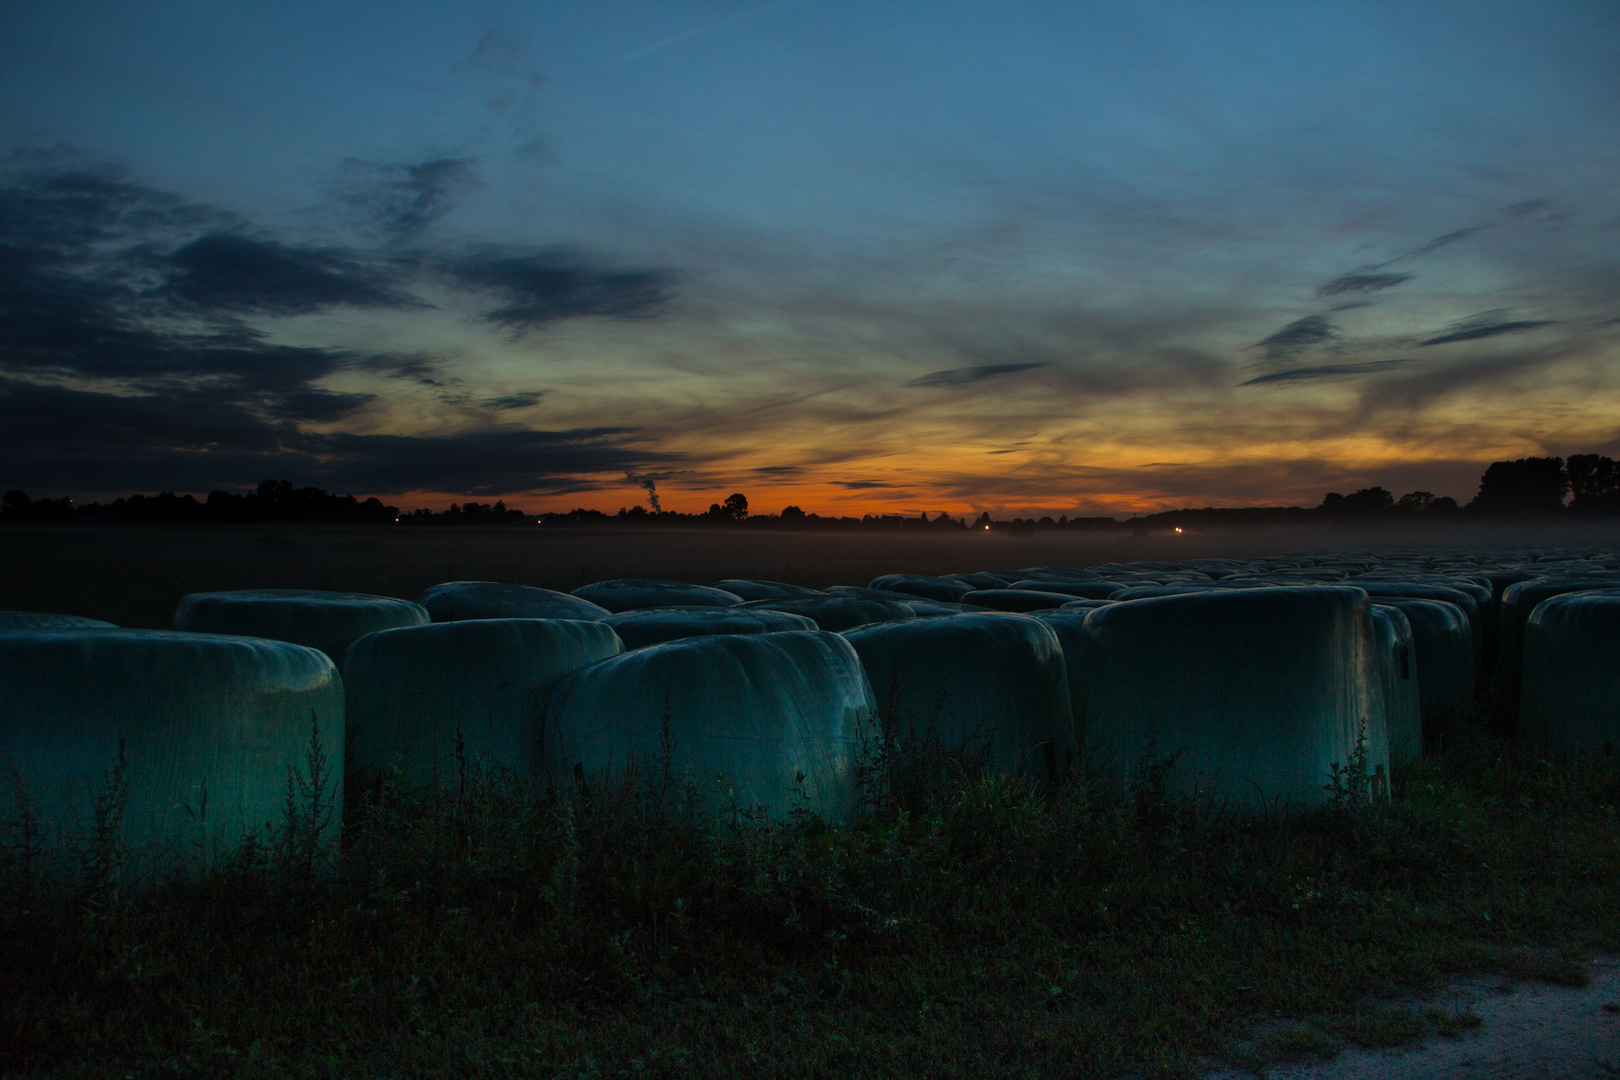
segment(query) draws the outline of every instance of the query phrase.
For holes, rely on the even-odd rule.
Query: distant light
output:
[[[989,531],[991,527],[991,526],[987,524],[987,525],[983,526],[985,531]]]
[[[1183,534],[1183,531],[1182,527],[1175,527],[1174,531],[1177,534]]]

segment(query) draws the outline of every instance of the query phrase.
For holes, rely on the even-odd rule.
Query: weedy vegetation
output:
[[[1328,807],[1247,811],[1173,793],[1177,755],[1147,757],[1125,790],[1101,790],[1076,773],[1050,784],[989,775],[982,745],[867,737],[859,757],[860,808],[849,822],[830,826],[798,805],[772,819],[729,798],[723,780],[680,775],[671,747],[614,775],[548,785],[464,759],[428,790],[403,791],[397,772],[345,778],[341,852],[324,843],[335,784],[316,730],[303,771],[290,777],[285,823],[205,870],[173,871],[150,887],[117,889],[117,776],[111,776],[80,864],[44,869],[25,792],[15,784],[0,894],[0,1065],[8,1074],[70,1077],[205,1076],[879,1077],[1192,1076],[1221,1061],[1252,1066],[1465,1031],[1477,1016],[1399,1008],[1396,997],[1472,971],[1579,983],[1583,955],[1620,946],[1620,754],[1565,756],[1479,737],[1395,773],[1388,800],[1339,775]]]

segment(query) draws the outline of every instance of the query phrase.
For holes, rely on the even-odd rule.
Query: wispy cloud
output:
[[[1032,363],[1012,363],[983,365],[938,371],[913,379],[907,383],[907,387],[928,388],[950,388],[966,386],[1046,366],[1045,362]]]
[[[448,214],[462,197],[482,186],[473,159],[440,156],[413,163],[377,163],[351,158],[344,162],[334,191],[339,202],[349,208],[363,225],[396,240],[415,238]]]
[[[1265,360],[1274,363],[1289,360],[1300,352],[1332,340],[1337,337],[1337,329],[1325,315],[1311,315],[1293,322],[1250,347],[1260,349]]]
[[[1239,386],[1248,386],[1316,381],[1332,381],[1358,378],[1387,372],[1411,364],[1411,360],[1397,359],[1298,368],[1266,374],[1243,382]]]
[[[1413,275],[1401,273],[1357,273],[1342,276],[1326,283],[1315,290],[1318,296],[1334,296],[1349,293],[1365,293],[1384,290],[1401,284],[1412,279]]]
[[[670,299],[676,274],[664,269],[606,269],[594,265],[581,254],[565,248],[550,248],[535,252],[517,253],[501,249],[486,249],[443,264],[452,279],[465,288],[490,294],[506,302],[483,313],[485,319],[523,334],[563,319],[593,316],[624,318],[651,316]]]
[[[1455,342],[1474,340],[1527,330],[1552,324],[1552,320],[1505,320],[1505,309],[1497,309],[1480,313],[1454,323],[1440,334],[1418,342],[1418,346],[1430,346]]]

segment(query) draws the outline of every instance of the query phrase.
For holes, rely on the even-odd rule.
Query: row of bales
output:
[[[406,784],[426,787],[469,762],[536,778],[598,777],[652,760],[706,785],[724,777],[721,797],[781,815],[800,807],[835,822],[852,811],[860,741],[880,731],[892,746],[921,738],[981,746],[992,770],[1042,780],[1082,766],[1101,784],[1127,784],[1145,764],[1168,762],[1171,787],[1261,807],[1316,805],[1347,789],[1387,795],[1392,768],[1418,758],[1439,734],[1477,721],[1476,691],[1488,683],[1517,706],[1517,736],[1575,752],[1613,745],[1620,729],[1620,558],[1599,551],[1411,551],[992,570],[939,576],[887,574],[865,585],[814,589],[768,581],[602,581],[565,593],[513,583],[447,582],[413,600],[347,593],[268,590],[190,594],[179,604],[172,631],[130,630],[76,616],[0,612],[0,738],[14,801],[50,850],[64,852],[115,807],[125,848],[155,862],[178,850],[218,853],[285,816],[288,792],[310,787],[314,739],[334,761],[332,785],[397,768]]]

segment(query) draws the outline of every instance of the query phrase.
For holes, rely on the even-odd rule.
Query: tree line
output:
[[[265,480],[247,494],[215,490],[204,499],[168,491],[80,505],[70,498],[33,498],[19,489],[0,495],[0,521],[165,524],[305,523],[439,525],[701,525],[909,531],[1007,530],[1017,533],[1055,528],[1090,530],[1185,525],[1255,526],[1315,522],[1620,517],[1620,467],[1614,459],[1593,453],[1559,457],[1531,457],[1493,462],[1482,476],[1476,496],[1464,506],[1452,498],[1417,490],[1398,497],[1380,486],[1347,493],[1329,492],[1318,506],[1180,509],[1134,518],[1046,516],[996,521],[986,512],[970,523],[965,516],[888,514],[824,517],[791,504],[776,514],[751,515],[746,495],[735,492],[700,514],[622,506],[615,515],[587,508],[533,515],[506,506],[504,501],[453,503],[443,512],[421,509],[404,512],[377,499],[333,494],[316,487],[296,487],[288,480]]]

